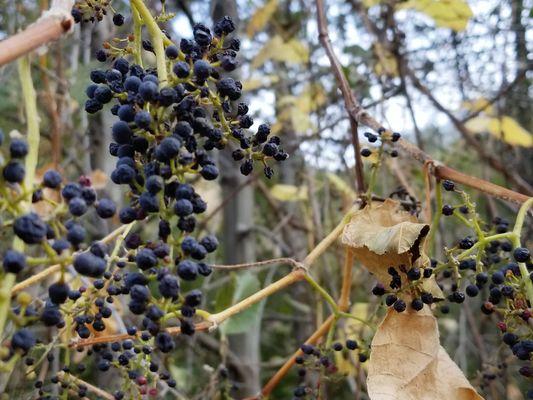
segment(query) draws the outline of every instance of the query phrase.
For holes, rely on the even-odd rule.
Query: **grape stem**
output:
[[[141,19],[148,29],[152,42],[156,57],[157,71],[159,83],[160,87],[165,87],[168,83],[168,78],[164,46],[166,38],[169,41],[163,33],[157,24],[151,13],[142,0],[131,0],[132,5],[138,13]]]
[[[28,188],[32,188],[35,175],[35,170],[37,165],[40,134],[39,129],[39,120],[36,102],[36,97],[31,74],[31,69],[29,57],[24,57],[18,60],[18,71],[24,104],[27,126],[27,133],[28,153],[25,160],[25,169],[26,173],[23,185],[23,191],[26,192]],[[11,290],[15,283],[16,279],[16,274],[8,273],[3,277],[0,289],[0,337],[1,339],[7,318],[10,305]],[[13,249],[20,252],[24,252],[24,243],[16,236],[13,241]],[[26,200],[21,203],[21,211],[24,212],[30,208],[30,203]]]

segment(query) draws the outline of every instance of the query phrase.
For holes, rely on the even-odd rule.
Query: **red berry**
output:
[[[136,380],[138,385],[143,386],[141,385],[146,385],[147,381],[146,377],[144,376],[138,376]]]
[[[497,324],[498,328],[503,332],[506,332],[507,328],[507,326],[504,321],[499,321]]]

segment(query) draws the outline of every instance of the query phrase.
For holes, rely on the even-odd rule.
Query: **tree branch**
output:
[[[316,0],[317,18],[319,33],[319,39],[330,61],[331,67],[336,78],[343,96],[346,110],[355,109],[358,105],[348,81],[345,76],[340,63],[334,52],[329,35],[327,25],[327,21],[322,0]],[[353,114],[349,112],[350,118],[350,124],[352,145],[354,150],[355,161],[356,191],[360,194],[365,192],[365,186],[362,160],[360,153],[360,147],[357,130],[359,121],[355,118]]]
[[[12,36],[0,42],[0,66],[4,65],[37,48],[52,41],[59,39],[63,35],[70,31],[73,24],[73,20],[70,14],[70,9],[72,5],[72,1],[63,1],[58,5],[54,2],[51,8],[46,12],[34,23],[29,26],[23,31]]]

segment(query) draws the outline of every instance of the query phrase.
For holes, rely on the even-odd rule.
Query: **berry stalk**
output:
[[[22,57],[18,63],[18,72],[20,80],[27,122],[27,133],[28,153],[25,160],[25,166],[26,174],[24,179],[23,192],[31,193],[27,189],[32,187],[35,176],[35,171],[38,160],[38,153],[40,136],[38,115],[36,101],[36,94],[34,89],[30,66],[29,57]],[[16,275],[12,273],[7,273],[3,280],[0,290],[0,338],[2,335],[10,306],[11,290],[16,280]],[[13,249],[20,252],[24,252],[24,242],[15,236],[13,243]],[[21,207],[24,211],[30,206],[28,200],[21,202]]]
[[[157,71],[160,88],[168,85],[168,77],[165,57],[164,40],[165,36],[162,32],[148,9],[142,0],[131,0],[131,3],[148,29],[153,44],[156,57]],[[140,28],[135,31],[140,31]],[[138,46],[136,49],[139,50]]]

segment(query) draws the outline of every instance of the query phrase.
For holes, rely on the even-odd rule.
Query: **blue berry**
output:
[[[36,339],[34,335],[30,330],[26,328],[22,328],[14,333],[11,340],[11,346],[13,350],[21,349],[25,353],[29,351],[36,343]]]
[[[25,168],[20,162],[16,161],[12,161],[5,165],[2,172],[3,177],[7,182],[12,183],[20,183],[24,180],[25,174]]]
[[[204,166],[200,172],[200,173],[204,179],[209,180],[214,180],[218,177],[219,173],[218,169],[215,165],[209,164],[205,166]]]
[[[122,74],[119,70],[115,69],[111,69],[105,72],[106,79],[109,83],[122,80]]]
[[[95,100],[102,104],[106,104],[110,102],[113,97],[113,94],[110,88],[106,86],[100,86],[95,90],[94,95],[94,99],[90,100]]]
[[[126,90],[132,92],[136,93],[138,90],[142,82],[140,78],[136,76],[129,76],[124,82],[124,86]]]
[[[68,205],[70,213],[75,216],[81,216],[86,213],[87,209],[87,203],[83,199],[79,197],[75,197],[70,201]]]
[[[179,292],[179,283],[178,279],[174,276],[169,274],[165,274],[159,282],[158,288],[160,293],[163,297],[168,298],[177,299]]]
[[[129,289],[131,289],[131,287],[135,285],[139,285],[144,286],[148,284],[149,282],[147,278],[143,273],[139,272],[130,272],[125,276],[124,281],[125,286]]]
[[[132,136],[132,132],[127,123],[123,121],[118,121],[116,122],[115,122],[112,128],[112,132],[113,138],[117,143],[122,144],[126,144],[130,142]]]
[[[137,112],[134,118],[134,121],[136,125],[140,128],[144,129],[148,129],[150,126],[152,119],[150,113],[146,111],[141,111]]]
[[[189,200],[185,199],[181,199],[177,200],[174,206],[174,210],[175,214],[182,217],[185,216],[192,214],[193,210],[193,205]]]
[[[133,285],[130,290],[130,295],[131,299],[137,302],[145,303],[149,300],[150,294],[149,290],[146,286],[140,285]]]
[[[158,92],[158,88],[157,84],[151,81],[143,81],[140,85],[138,89],[138,91],[143,100],[148,101],[152,101],[156,99]]]
[[[13,227],[15,234],[27,244],[35,244],[39,243],[45,239],[47,233],[47,229],[46,225],[36,213],[29,213],[16,219],[14,223]]]
[[[76,183],[67,183],[63,188],[61,192],[63,198],[68,201],[76,197],[81,197],[82,192],[82,188]]]
[[[139,198],[139,205],[141,206],[142,210],[146,212],[147,213],[151,213],[158,212],[159,210],[159,201],[158,197],[151,194],[147,192],[143,192]]]
[[[62,317],[61,313],[59,309],[56,305],[52,304],[47,304],[44,308],[41,314],[40,319],[45,326],[56,326],[62,322]]]
[[[45,172],[43,176],[43,184],[44,186],[49,188],[56,189],[61,185],[62,179],[61,175],[55,170],[50,169]]]
[[[121,120],[125,122],[133,122],[136,115],[134,109],[131,105],[127,104],[123,104],[125,105],[122,105],[118,108],[117,115],[120,119]]]
[[[113,217],[116,212],[116,206],[115,204],[112,200],[105,198],[99,200],[96,206],[96,211],[99,217],[105,219]]]
[[[193,70],[197,80],[201,81],[205,81],[209,76],[210,72],[210,66],[208,62],[204,60],[196,60],[193,66]]]
[[[137,252],[137,254],[135,258],[136,264],[141,270],[146,270],[156,266],[157,264],[157,258],[152,250],[147,248],[143,248]]]
[[[165,55],[170,59],[175,59],[178,57],[179,53],[179,52],[178,48],[174,45],[169,45],[169,46],[165,48]]]
[[[137,214],[136,210],[130,207],[126,207],[122,209],[121,209],[119,213],[119,218],[120,222],[124,224],[128,224],[136,220],[137,216]]]
[[[67,300],[70,289],[68,284],[62,282],[58,282],[53,284],[48,288],[48,292],[50,300],[55,304],[62,304]]]
[[[164,186],[164,182],[162,178],[160,176],[156,175],[151,175],[146,181],[145,186],[148,192],[152,194],[156,194],[162,190]]]
[[[78,224],[73,224],[68,228],[66,237],[69,242],[76,246],[82,243],[85,239],[86,235],[86,231],[84,227],[82,225]]]
[[[9,147],[10,155],[13,158],[21,158],[25,157],[28,153],[28,145],[25,140],[19,139],[15,139],[11,141],[10,148]]]
[[[494,284],[501,284],[503,283],[505,278],[503,273],[501,271],[497,271],[493,273],[491,279]]]
[[[4,256],[3,261],[3,266],[4,270],[8,273],[18,273],[24,269],[26,265],[26,258],[25,254],[19,252],[14,250],[7,250]]]
[[[160,332],[156,335],[155,340],[155,344],[158,349],[163,353],[167,353],[171,351],[175,348],[175,344],[172,338],[169,333],[165,332]]]
[[[192,281],[196,279],[198,272],[198,266],[195,262],[188,260],[183,260],[185,261],[181,261],[178,265],[177,274],[178,272],[179,277],[187,281]]]
[[[90,252],[84,252],[77,255],[74,260],[73,264],[76,271],[82,275],[91,277],[95,278],[100,276],[104,273],[106,266],[105,260],[101,258],[96,256]]]
[[[185,304],[191,307],[197,307],[201,304],[202,300],[202,293],[199,289],[194,289],[185,296]]]
[[[519,263],[523,263],[527,262],[530,258],[530,253],[528,249],[523,247],[519,247],[515,249],[514,248],[513,255],[514,259]]]
[[[174,158],[178,155],[181,144],[177,138],[173,137],[167,137],[162,140],[160,144],[156,147],[155,154],[157,160],[163,162],[167,162]]]

